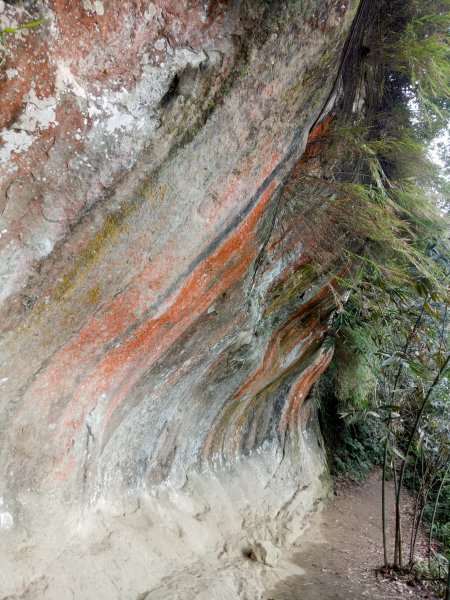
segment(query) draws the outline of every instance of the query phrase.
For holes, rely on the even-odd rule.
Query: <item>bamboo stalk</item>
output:
[[[432,393],[439,382],[442,375],[446,369],[450,361],[450,353],[439,370],[433,382],[429,388],[415,421],[414,426],[409,438],[408,444],[402,464],[400,472],[398,488],[396,494],[396,526],[395,547],[398,554],[399,562],[394,561],[395,566],[402,566],[401,545],[401,514],[400,510],[401,496],[406,466],[413,442],[418,429],[421,418],[427,406]]]
[[[433,509],[432,517],[430,525],[429,537],[428,542],[428,556],[429,570],[431,573],[431,552],[432,536],[434,525],[435,518],[439,501],[440,495],[444,485],[445,481],[450,469],[450,461],[447,465],[446,470],[440,484],[435,501]],[[450,572],[450,564],[449,566],[449,574]],[[447,592],[448,595],[448,589]]]
[[[383,466],[382,475],[382,530],[383,542],[384,564],[385,568],[387,568],[388,564],[387,546],[386,523],[386,477],[387,463],[388,449],[389,431],[387,432],[384,450]]]

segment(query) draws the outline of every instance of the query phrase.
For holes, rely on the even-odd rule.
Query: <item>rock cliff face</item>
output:
[[[46,17],[45,25],[5,36],[8,45],[2,70],[1,161],[1,438],[0,487],[3,548],[10,569],[3,582],[6,598],[91,598],[94,585],[98,598],[177,598],[158,586],[162,579],[223,543],[227,532],[238,548],[268,524],[272,537],[289,535],[276,524],[281,514],[303,516],[324,491],[320,478],[324,465],[314,407],[305,397],[332,357],[326,334],[336,297],[331,282],[337,268],[324,198],[305,190],[304,173],[314,173],[318,135],[326,128],[335,98],[343,51],[358,7],[357,0],[179,2],[174,1],[41,1],[0,4],[0,19],[4,28]],[[67,574],[74,563],[86,574],[80,587]],[[222,585],[232,599],[240,594],[235,580]],[[120,575],[111,572],[115,551],[121,555]],[[319,266],[311,261],[316,247],[326,248]],[[99,566],[94,575],[87,567],[94,555]],[[258,598],[258,583],[253,580],[249,598]],[[133,557],[133,573],[124,566]]]

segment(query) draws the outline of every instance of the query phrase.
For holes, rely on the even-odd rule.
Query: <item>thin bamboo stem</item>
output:
[[[387,547],[386,520],[386,481],[387,461],[388,453],[389,431],[387,432],[384,450],[383,466],[382,475],[382,527],[383,545],[384,561],[384,565],[387,569],[388,562]]]
[[[440,484],[435,501],[431,520],[430,525],[428,544],[428,555],[429,569],[431,573],[431,551],[432,537],[435,519],[438,505],[441,492],[443,488],[445,481],[450,470],[450,461],[447,465],[446,470]],[[449,570],[450,572],[450,565]]]
[[[399,563],[394,561],[395,566],[401,566],[402,562],[401,549],[401,517],[400,506],[402,489],[406,466],[413,442],[415,437],[423,414],[427,406],[432,393],[439,382],[442,375],[446,369],[450,361],[450,353],[436,375],[436,376],[428,390],[415,421],[413,429],[410,435],[407,447],[400,471],[399,484],[396,493],[396,532],[395,547],[398,552]]]

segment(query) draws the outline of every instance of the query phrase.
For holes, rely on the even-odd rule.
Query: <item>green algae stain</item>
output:
[[[136,199],[127,204],[123,204],[117,211],[106,216],[103,226],[77,258],[71,268],[63,275],[62,280],[52,293],[50,298],[57,302],[63,302],[70,299],[74,291],[84,284],[91,269],[100,262],[103,257],[120,235],[129,232],[130,228],[128,220],[143,204],[147,200],[153,210],[162,204],[169,190],[168,186],[161,186],[155,189],[149,184],[143,188],[142,194]],[[90,303],[97,304],[97,299]]]
[[[61,278],[56,286],[49,294],[45,300],[39,300],[24,321],[17,326],[8,342],[8,346],[12,346],[22,335],[28,335],[36,330],[43,320],[49,317],[49,310],[55,310],[55,305],[60,307],[68,319],[74,314],[76,309],[67,307],[68,303],[78,295],[81,302],[96,306],[100,300],[102,293],[100,286],[96,285],[87,290],[93,267],[97,266],[120,236],[129,232],[131,228],[130,218],[140,209],[150,206],[152,211],[162,204],[169,190],[168,186],[153,187],[151,183],[147,183],[136,197],[128,203],[122,204],[118,210],[107,215],[101,228],[88,243]],[[79,295],[81,290],[85,290],[83,294]]]
[[[98,263],[108,249],[121,233],[128,231],[126,223],[126,219],[136,208],[135,203],[131,203],[123,206],[117,212],[107,215],[102,228],[88,244],[75,261],[72,267],[64,274],[60,283],[51,293],[51,299],[56,302],[63,302],[70,299],[75,289],[86,280],[88,272]]]
[[[164,201],[167,194],[170,188],[166,185],[161,186],[155,189],[149,183],[144,189],[143,194],[150,204],[153,210],[154,209],[158,208]]]
[[[295,272],[286,280],[277,285],[271,292],[263,315],[265,317],[270,316],[279,312],[291,303],[296,301],[318,278],[318,273],[316,268],[310,264],[306,264]]]
[[[86,294],[85,299],[87,303],[96,306],[100,300],[101,296],[101,287],[98,285],[90,289]]]

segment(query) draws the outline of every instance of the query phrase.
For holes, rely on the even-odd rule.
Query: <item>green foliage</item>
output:
[[[438,542],[438,550],[450,557],[450,479],[449,475],[450,455],[450,384],[444,382],[429,406],[423,419],[418,443],[414,446],[411,459],[408,463],[405,476],[405,481],[416,497],[420,497],[421,487],[425,489],[426,494],[422,494],[421,502],[424,510],[424,518],[430,525],[433,520],[432,538]],[[428,484],[423,486],[424,481]]]
[[[19,33],[24,30],[34,29],[42,25],[46,22],[46,19],[41,19],[39,20],[33,21],[17,27],[5,27],[2,29],[0,29],[0,44],[2,48],[3,54],[0,60],[0,66],[4,65],[8,51],[8,44],[7,40],[8,36],[13,35]]]
[[[337,475],[346,474],[355,479],[360,479],[366,476],[374,466],[382,464],[382,449],[379,442],[385,431],[384,425],[373,410],[377,389],[376,365],[378,361],[376,354],[376,346],[367,328],[363,326],[359,312],[349,301],[343,311],[337,314],[335,320],[336,337],[337,341],[335,354],[331,365],[319,383],[317,391],[321,409],[320,414],[321,424],[327,447],[333,450],[328,454],[332,470]]]
[[[335,470],[362,475],[369,465],[376,464],[386,440],[386,464],[397,477],[396,502],[400,503],[403,476],[416,494],[410,557],[414,557],[415,533],[424,515],[435,519],[437,534],[445,544],[448,530],[449,485],[442,478],[447,466],[450,431],[439,415],[448,414],[448,364],[450,348],[450,301],[449,294],[450,250],[444,239],[448,235],[449,221],[442,211],[448,204],[449,183],[428,156],[428,142],[450,119],[449,0],[384,0],[377,3],[376,27],[367,34],[378,63],[359,71],[379,92],[378,99],[373,92],[363,117],[345,117],[335,121],[328,148],[331,172],[323,181],[323,190],[329,189],[332,227],[341,243],[340,250],[345,277],[335,277],[349,297],[347,304],[339,306],[333,325],[336,341],[336,354],[330,370],[319,387],[324,435],[333,452],[332,461]],[[400,536],[401,518],[399,509],[396,514],[396,566],[402,557]],[[434,509],[440,488],[443,497]]]
[[[0,39],[2,39],[5,33],[17,33],[22,30],[35,28],[41,25],[45,22],[45,19],[41,19],[41,20],[30,22],[20,26],[16,27],[6,27],[0,30]]]
[[[320,404],[319,416],[322,430],[326,445],[329,449],[328,456],[332,473],[336,476],[347,475],[357,480],[366,477],[373,467],[381,464],[382,458],[382,450],[379,441],[383,433],[383,425],[380,420],[372,417],[355,419],[342,419],[341,409],[353,407],[359,402],[365,412],[367,406],[364,398],[359,396],[361,389],[352,390],[344,376],[344,372],[353,371],[353,375],[358,376],[358,369],[356,365],[351,365],[341,357],[335,356],[331,365],[318,385],[317,392]],[[358,388],[358,382],[353,380]]]
[[[335,359],[337,363],[336,394],[339,403],[338,407],[341,414],[357,411],[371,410],[373,399],[375,395],[377,382],[376,374],[373,363],[376,350],[376,345],[371,337],[369,329],[359,325],[356,321],[354,314],[350,319],[340,319],[338,314],[337,320],[351,322],[341,326],[340,324],[336,325],[340,342],[338,345]]]
[[[382,49],[387,68],[392,76],[400,78],[404,84],[403,91],[406,97],[414,100],[412,107],[416,122],[416,127],[421,126],[434,134],[446,124],[448,104],[450,100],[450,39],[449,34],[450,12],[450,0],[391,0],[386,3],[391,15],[383,20],[385,25],[383,33]]]

